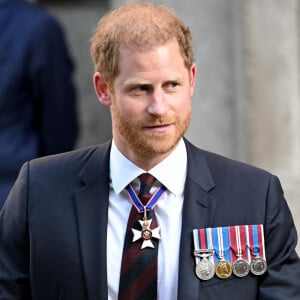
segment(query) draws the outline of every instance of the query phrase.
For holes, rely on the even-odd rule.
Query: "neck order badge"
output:
[[[127,185],[126,189],[133,205],[139,213],[143,213],[143,219],[138,221],[143,230],[138,230],[132,227],[133,238],[132,243],[142,238],[143,242],[141,246],[141,250],[147,247],[154,248],[154,246],[151,240],[153,238],[160,239],[160,229],[161,228],[157,227],[153,229],[150,228],[152,220],[147,218],[147,210],[153,211],[154,208],[167,188],[163,187],[165,186],[161,186],[152,196],[149,192],[152,185],[145,185],[141,180],[141,186],[140,191],[142,190],[143,193],[140,192],[138,197],[135,192],[131,185]],[[154,177],[149,174],[144,174],[149,176]],[[142,177],[145,178],[145,176]]]
[[[126,187],[129,197],[133,205],[128,220],[124,245],[121,269],[119,291],[119,300],[138,299],[156,299],[157,293],[157,269],[158,247],[158,239],[160,239],[159,229],[154,212],[154,208],[166,189],[162,185],[152,196],[150,190],[155,180],[153,176],[149,174],[143,174],[139,177],[141,181],[140,190],[138,196],[130,184]],[[137,242],[142,238],[142,244]],[[141,226],[143,230],[138,230]]]

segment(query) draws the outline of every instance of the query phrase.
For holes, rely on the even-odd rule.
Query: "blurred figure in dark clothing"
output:
[[[36,5],[31,4],[24,0],[0,0],[0,146],[0,209],[16,178],[22,163],[36,157],[67,151],[73,149],[78,133],[78,123],[76,109],[76,97],[72,79],[73,66],[67,49],[61,27],[55,19]]]

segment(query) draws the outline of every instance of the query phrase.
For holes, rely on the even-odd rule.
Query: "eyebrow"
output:
[[[153,84],[149,81],[141,78],[131,78],[133,79],[128,79],[124,84],[124,86],[126,89],[130,87],[132,87],[138,85],[144,85],[148,86]],[[184,77],[183,76],[179,76],[173,77],[169,76],[171,77],[164,81],[167,82],[182,82],[184,81]]]
[[[150,82],[145,80],[133,79],[134,80],[129,80],[124,83],[124,86],[127,87],[139,85],[147,85],[151,84]]]
[[[183,82],[184,81],[184,77],[182,76],[178,76],[170,80],[167,81]]]

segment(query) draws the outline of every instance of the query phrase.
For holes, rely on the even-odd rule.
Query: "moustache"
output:
[[[171,117],[152,117],[146,120],[142,120],[137,122],[137,125],[143,127],[153,127],[166,125],[175,123],[175,118]]]

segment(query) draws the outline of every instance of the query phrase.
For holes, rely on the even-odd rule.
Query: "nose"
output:
[[[154,89],[150,97],[150,102],[148,108],[148,112],[153,115],[161,116],[167,113],[167,103],[166,98],[162,90],[160,89]]]

